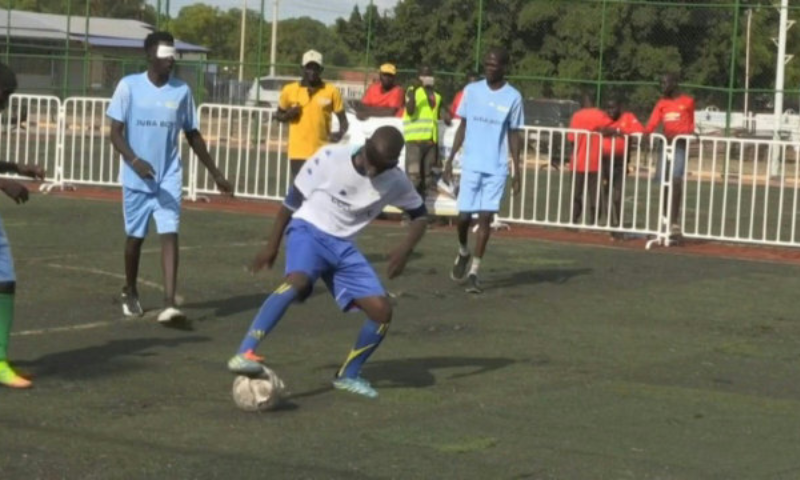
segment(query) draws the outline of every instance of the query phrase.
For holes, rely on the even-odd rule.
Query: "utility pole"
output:
[[[270,60],[270,66],[269,75],[274,78],[275,75],[276,56],[277,48],[277,40],[278,18],[278,14],[279,0],[274,0],[273,6],[272,21],[271,41]]]
[[[775,125],[773,137],[775,141],[779,141],[781,138],[784,102],[785,68],[786,63],[791,60],[793,56],[786,56],[787,40],[787,31],[795,22],[788,19],[788,0],[781,0],[780,11],[779,36],[776,43],[778,48],[775,89],[774,111],[775,121]],[[770,172],[771,176],[778,176],[780,171],[780,148],[773,148],[771,159]]]
[[[747,12],[746,43],[745,62],[744,105],[744,116],[747,117],[749,110],[749,95],[750,73],[750,63],[751,41],[752,18],[753,14],[753,8],[749,8]]]
[[[246,30],[246,22],[247,4],[247,0],[243,0],[243,5],[241,15],[240,42],[239,65],[239,70],[238,81],[243,83],[244,75],[245,44]]]

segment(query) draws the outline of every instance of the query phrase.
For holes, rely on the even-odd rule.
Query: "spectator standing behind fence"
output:
[[[380,66],[379,73],[379,81],[372,84],[367,90],[361,100],[356,107],[356,117],[360,120],[364,120],[371,117],[402,117],[404,108],[405,95],[402,87],[396,84],[396,75],[397,71],[395,65],[386,63]]]
[[[521,156],[522,138],[521,131],[524,126],[524,113],[522,97],[519,91],[510,85],[505,77],[510,55],[504,50],[497,47],[489,50],[484,59],[485,80],[473,83],[467,87],[458,111],[462,119],[455,136],[452,149],[445,165],[443,180],[451,184],[454,157],[463,144],[464,150],[461,159],[461,174],[457,202],[459,216],[457,225],[459,248],[451,273],[451,280],[462,281],[466,277],[467,283],[466,292],[478,294],[483,291],[478,278],[480,265],[485,253],[491,233],[492,218],[498,212],[508,178],[509,168],[509,149],[513,163],[512,178],[512,188],[515,194],[519,191],[522,170]],[[474,258],[468,248],[469,227],[474,214],[479,218]]]
[[[12,388],[29,388],[33,383],[18,374],[9,364],[7,352],[14,315],[14,309],[16,278],[10,247],[2,222],[0,222],[0,384]],[[18,85],[15,73],[5,64],[0,63],[0,111],[5,110],[11,97]],[[0,161],[0,173],[12,173],[33,178],[44,179],[45,173],[40,167],[33,165],[21,165],[6,161]],[[0,190],[8,196],[18,204],[26,202],[29,194],[27,188],[22,184],[10,179],[0,179]]]
[[[461,118],[457,113],[459,107],[465,90],[467,85],[475,82],[479,80],[479,76],[475,71],[471,71],[466,74],[466,83],[465,87],[460,90],[456,94],[451,104],[449,111],[452,119],[459,119]]]
[[[111,142],[122,158],[121,179],[123,187],[123,210],[127,237],[125,248],[125,265],[126,283],[121,294],[123,315],[140,316],[144,314],[139,299],[137,284],[141,250],[152,216],[161,239],[162,261],[164,284],[164,308],[158,315],[158,322],[177,321],[186,317],[177,307],[175,298],[179,255],[178,238],[183,179],[179,148],[179,132],[184,131],[188,143],[199,159],[211,174],[218,188],[223,192],[232,192],[232,187],[215,165],[208,152],[206,144],[199,131],[194,102],[189,85],[171,75],[175,64],[176,52],[172,35],[166,32],[154,32],[147,36],[144,43],[148,64],[147,71],[127,76],[119,81],[106,113],[111,120]]]
[[[406,173],[416,189],[424,199],[426,195],[427,184],[431,181],[433,167],[438,167],[438,122],[441,117],[448,125],[450,121],[449,114],[443,104],[441,95],[435,90],[435,80],[431,67],[424,66],[419,69],[418,79],[406,90],[406,105],[403,117],[404,129],[404,136],[406,144],[405,163]]]
[[[574,113],[570,123],[570,129],[586,131],[581,133],[573,132],[568,133],[567,139],[574,143],[573,156],[571,163],[573,174],[573,203],[572,222],[577,224],[581,217],[584,224],[594,224],[596,219],[598,191],[600,179],[599,173],[602,150],[602,136],[597,132],[613,123],[610,117],[601,109],[594,107],[590,97],[586,95],[583,102],[583,108]]]
[[[661,80],[662,98],[656,103],[645,129],[645,134],[651,134],[661,125],[663,129],[663,134],[670,143],[680,135],[695,135],[695,102],[691,96],[680,93],[678,89],[678,74],[669,73],[662,76]],[[671,189],[665,185],[663,210],[664,222],[669,222],[671,234],[681,234],[681,228],[679,222],[687,155],[687,143],[685,139],[674,143],[672,167]],[[667,160],[666,149],[662,148],[657,168],[656,177],[660,182],[666,180],[670,169]],[[671,210],[670,219],[666,216],[671,201]]]
[[[627,162],[632,140],[629,136],[635,134],[640,134],[644,132],[644,128],[632,112],[622,110],[622,102],[612,97],[606,104],[605,112],[612,122],[600,132],[603,136],[603,158],[601,168],[601,183],[603,187],[603,197],[605,202],[610,202],[611,208],[609,222],[611,226],[616,227],[620,225],[620,221],[623,180],[627,171]]]
[[[309,50],[302,56],[302,80],[285,85],[281,91],[276,117],[278,121],[289,123],[288,153],[292,178],[297,175],[305,161],[324,145],[339,142],[349,128],[340,91],[334,85],[324,82],[321,77],[323,70],[323,55],[315,50]],[[339,124],[339,131],[331,133],[332,114],[336,114]]]

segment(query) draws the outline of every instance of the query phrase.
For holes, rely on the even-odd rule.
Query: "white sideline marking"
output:
[[[81,267],[65,265],[53,263],[48,263],[44,265],[52,268],[75,271],[86,273],[90,273],[125,280],[125,276],[121,274],[106,271],[93,268]],[[159,290],[163,290],[162,285],[146,280],[138,279],[139,284]]]
[[[109,326],[128,319],[113,322],[109,321],[104,321],[58,327],[29,330],[11,333],[11,336],[34,336],[52,333],[67,332],[86,330]]]

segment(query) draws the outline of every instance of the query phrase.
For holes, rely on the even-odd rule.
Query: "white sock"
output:
[[[463,256],[467,256],[470,255],[470,252],[467,246],[468,245],[459,245],[459,255],[463,257]]]
[[[474,257],[472,261],[469,273],[469,275],[478,275],[481,259],[476,257]]]

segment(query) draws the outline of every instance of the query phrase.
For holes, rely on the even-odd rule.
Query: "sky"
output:
[[[279,19],[307,16],[331,25],[338,17],[348,18],[354,6],[358,5],[362,14],[371,0],[277,0],[279,7]],[[247,1],[247,8],[258,11],[261,7],[261,0],[205,0],[201,1],[193,0],[170,0],[170,16],[176,16],[181,8],[196,3],[204,3],[225,10],[232,8],[241,8]],[[382,14],[387,9],[391,9],[399,0],[372,0]],[[264,0],[265,17],[270,20],[272,16],[273,5],[275,0]],[[166,4],[166,0],[161,0],[162,6]],[[156,4],[155,0],[149,0],[149,3]]]

